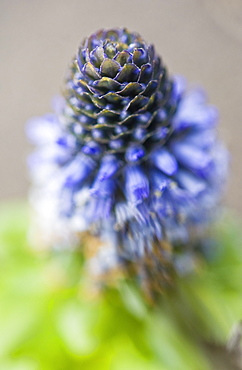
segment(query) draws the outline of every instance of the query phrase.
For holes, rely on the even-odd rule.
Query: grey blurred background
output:
[[[67,66],[82,39],[97,29],[121,26],[125,26],[131,30],[141,33],[148,42],[153,43],[172,74],[183,74],[193,83],[202,85],[209,93],[210,102],[219,108],[221,115],[220,135],[232,153],[231,176],[226,203],[242,214],[242,194],[241,190],[242,178],[241,166],[242,110],[242,0],[124,0],[120,1],[110,0],[0,0],[0,108],[1,112],[0,135],[0,200],[14,198],[26,197],[28,189],[27,173],[25,159],[30,148],[25,138],[25,121],[32,116],[44,114],[50,110],[50,103],[52,96],[60,91]]]

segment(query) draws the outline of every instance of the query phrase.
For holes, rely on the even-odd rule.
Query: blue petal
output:
[[[161,195],[161,197],[157,197],[154,199],[153,206],[155,211],[159,216],[161,219],[169,217],[174,217],[175,214],[174,205],[169,192],[168,189],[169,188],[165,188]]]
[[[181,100],[176,113],[173,120],[173,127],[175,131],[180,131],[186,129],[190,127],[205,128],[209,128],[213,127],[217,123],[218,117],[218,112],[216,108],[212,106],[206,105],[206,98],[204,92],[198,89],[194,89]]]
[[[165,139],[169,133],[169,129],[166,127],[158,127],[155,131],[153,135],[153,138],[158,141],[158,140],[161,141]]]
[[[87,177],[93,169],[95,166],[95,162],[90,158],[84,155],[80,154],[79,154],[68,164],[63,171],[64,171],[64,187],[74,187],[81,184]]]
[[[68,151],[57,145],[50,145],[45,147],[41,147],[41,149],[36,152],[33,153],[29,158],[29,162],[30,167],[34,167],[37,166],[42,163],[43,164],[49,164],[62,166],[66,164],[71,158],[71,153]]]
[[[194,130],[188,134],[185,138],[180,139],[188,143],[193,146],[197,147],[203,150],[209,149],[210,148],[215,144],[216,140],[216,134],[215,130],[208,129],[204,130]]]
[[[151,160],[154,165],[166,174],[169,175],[173,175],[177,172],[178,166],[177,162],[174,156],[167,150],[163,148],[160,148],[153,152],[151,156]]]
[[[90,201],[88,205],[88,207],[86,211],[86,216],[89,221],[91,223],[96,221],[100,219],[107,218],[110,216],[111,207],[112,207],[113,200],[111,197],[107,198],[102,198],[96,197],[94,196]]]
[[[134,129],[133,134],[133,136],[136,140],[141,141],[146,137],[148,133],[147,129],[145,129],[141,127],[136,127],[138,128]]]
[[[185,219],[190,212],[192,202],[191,201],[193,197],[187,192],[180,188],[175,185],[171,186],[167,187],[163,192],[161,197],[155,198],[154,203],[154,207],[157,213],[161,219],[166,221],[168,219],[172,220],[177,223],[180,218]]]
[[[63,148],[63,149],[67,151],[70,150],[75,150],[77,146],[77,142],[74,136],[69,134],[70,133],[64,132],[63,134],[56,138],[55,143],[59,146]]]
[[[168,187],[168,186],[171,182],[171,180],[160,171],[155,169],[151,169],[149,179],[150,177],[150,185],[154,190],[158,190],[162,193],[164,189]]]
[[[117,150],[123,147],[124,145],[124,141],[121,139],[117,139],[115,140],[111,140],[109,143],[109,147],[112,149]]]
[[[180,170],[176,178],[178,182],[181,186],[192,194],[196,196],[197,195],[204,191],[207,187],[207,183],[203,180],[186,171],[182,170]]]
[[[103,181],[98,181],[100,180],[96,179],[90,190],[90,194],[93,195],[98,196],[96,197],[108,198],[112,196],[114,191],[116,182],[112,179],[108,179]]]
[[[210,155],[206,152],[201,150],[201,149],[194,146],[188,145],[185,143],[180,142],[178,143],[173,143],[172,148],[172,149],[178,161],[188,168],[195,172],[197,174],[203,177],[207,177],[210,173],[212,169],[212,159]]]
[[[128,162],[136,162],[138,161],[145,156],[145,149],[141,146],[132,146],[127,149],[125,157]]]
[[[177,186],[175,186],[170,188],[168,192],[169,194],[169,198],[173,205],[173,209],[177,217],[181,218],[182,215],[185,219],[187,216],[191,211],[191,209],[193,197],[182,189],[181,189]]]
[[[110,178],[117,172],[121,165],[121,161],[119,161],[115,156],[109,155],[105,155],[107,156],[104,156],[101,162],[99,172],[98,170],[97,179],[99,181],[103,181]]]
[[[53,114],[46,114],[45,116],[32,118],[27,122],[26,129],[27,135],[29,139],[33,144],[38,145],[43,145],[51,143],[55,141],[55,140],[61,133],[60,129],[59,124],[55,115]]]
[[[126,173],[126,182],[125,187],[127,198],[131,203],[138,204],[142,202],[143,200],[149,196],[149,183],[147,177],[144,172],[142,168],[139,166],[127,166]]]
[[[94,141],[89,141],[89,142],[85,144],[82,148],[82,152],[86,154],[87,155],[92,156],[96,156],[100,155],[102,150],[100,145]]]

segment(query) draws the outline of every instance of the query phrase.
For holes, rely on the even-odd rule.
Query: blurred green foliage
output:
[[[127,282],[120,282],[117,288],[107,288],[101,296],[93,297],[91,286],[87,281],[80,252],[36,252],[28,245],[27,236],[29,219],[27,206],[23,204],[2,204],[0,212],[0,370],[66,370],[70,369],[105,370],[201,370],[212,369],[203,346],[204,342],[224,343],[233,324],[242,318],[242,248],[239,227],[227,219],[216,229],[217,241],[216,252],[209,263],[202,263],[197,273],[178,278],[173,290],[168,294],[161,298],[159,307],[148,307],[135,286]]]

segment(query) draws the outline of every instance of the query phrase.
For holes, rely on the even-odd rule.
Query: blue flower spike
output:
[[[169,270],[175,270],[177,257],[175,252],[178,245],[185,255],[195,236],[199,237],[213,219],[219,204],[226,180],[228,156],[216,133],[218,118],[217,109],[208,104],[205,93],[199,88],[189,88],[185,79],[180,76],[169,76],[166,68],[153,46],[146,43],[139,34],[121,28],[99,31],[86,38],[81,44],[68,70],[63,97],[56,97],[53,104],[54,113],[30,120],[27,127],[28,137],[37,148],[29,159],[33,185],[31,199],[46,243],[56,248],[78,245],[82,245],[82,235],[94,235],[99,244],[88,263],[93,274],[99,276],[113,270],[134,271],[146,290],[161,291],[170,279]]]

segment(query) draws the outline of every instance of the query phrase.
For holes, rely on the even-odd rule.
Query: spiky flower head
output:
[[[140,277],[148,279],[152,276],[159,281],[166,275],[166,264],[175,265],[177,256],[171,251],[175,245],[183,246],[184,252],[191,241],[211,220],[221,195],[226,173],[227,155],[216,137],[217,109],[207,104],[205,93],[200,89],[187,90],[185,78],[179,77],[170,77],[152,45],[147,44],[139,34],[130,32],[126,29],[100,30],[83,41],[70,65],[63,96],[55,100],[54,113],[33,119],[28,126],[28,132],[31,139],[39,147],[30,159],[34,183],[33,200],[44,228],[42,232],[44,237],[51,236],[51,244],[73,243],[87,233],[95,236],[98,245],[91,260],[93,270],[102,272],[120,265],[124,267],[133,264],[138,267]]]

